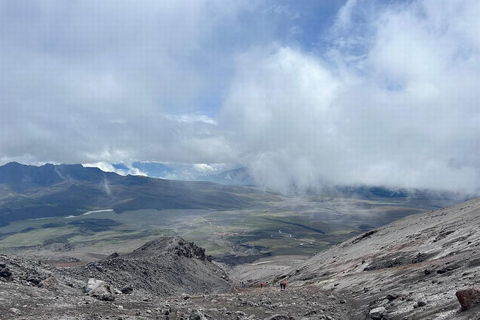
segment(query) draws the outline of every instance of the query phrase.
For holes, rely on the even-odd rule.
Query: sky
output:
[[[136,161],[144,161],[224,167],[228,164],[246,166],[258,184],[272,189],[310,188],[327,184],[370,185],[398,188],[425,188],[477,194],[480,190],[480,89],[480,2],[467,0],[370,1],[362,0],[284,1],[236,0],[106,1],[2,0],[0,4],[0,165],[14,160],[25,164],[54,163],[123,163],[127,166]]]

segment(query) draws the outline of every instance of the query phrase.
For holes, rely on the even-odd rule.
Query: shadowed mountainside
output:
[[[114,173],[104,172],[97,168],[86,168],[80,165],[55,165],[47,164],[40,167],[23,165],[18,163],[10,163],[0,167],[0,225],[6,225],[12,221],[27,219],[57,216],[79,215],[88,211],[102,209],[112,209],[118,213],[129,210],[146,209],[215,209],[220,210],[236,208],[245,208],[274,199],[275,195],[251,188],[220,185],[208,182],[191,182],[156,179],[139,176],[121,176]]]

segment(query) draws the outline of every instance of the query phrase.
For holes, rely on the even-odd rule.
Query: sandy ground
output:
[[[258,260],[253,263],[238,265],[229,270],[229,277],[235,282],[236,287],[243,281],[247,287],[258,286],[260,282],[264,282],[265,286],[269,286],[270,285],[266,279],[270,278],[275,275],[281,274],[283,271],[300,264],[310,257],[309,256],[299,255],[284,255],[280,256],[269,257]]]

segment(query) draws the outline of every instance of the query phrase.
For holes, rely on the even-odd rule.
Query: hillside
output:
[[[457,290],[480,285],[480,236],[478,232],[480,225],[480,199],[475,199],[451,207],[410,216],[356,237],[319,254],[292,270],[276,277],[276,281],[282,278],[287,278],[289,283],[295,286],[314,286],[345,297],[346,303],[356,306],[352,311],[349,319],[369,319],[369,314],[373,309],[380,308],[384,314],[382,319],[479,319],[480,314],[479,310],[459,314],[459,305],[454,295]]]
[[[276,198],[273,194],[262,192],[252,188],[228,186],[224,186],[208,182],[193,182],[156,179],[138,176],[121,176],[114,173],[104,172],[97,168],[86,168],[80,165],[53,165],[49,164],[39,167],[22,165],[17,163],[10,163],[0,167],[0,226],[8,224],[13,221],[27,219],[57,216],[79,215],[89,211],[103,209],[113,209],[117,214],[127,210],[150,209],[215,209],[219,210],[244,208]]]

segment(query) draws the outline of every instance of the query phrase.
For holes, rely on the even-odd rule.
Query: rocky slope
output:
[[[276,277],[275,282],[285,277],[291,285],[298,286],[314,285],[324,291],[334,293],[344,297],[347,304],[353,307],[348,319],[480,319],[480,310],[474,308],[466,312],[460,312],[458,302],[455,296],[457,289],[480,286],[480,199],[475,199],[450,207],[408,217],[364,234],[334,247],[327,251],[317,255],[296,268]]]
[[[113,255],[107,259],[96,262],[92,262],[80,267],[65,269],[65,273],[77,279],[81,279],[85,281],[89,278],[101,279],[115,285],[118,288],[131,287],[136,291],[140,290],[145,294],[152,294],[163,297],[185,293],[192,294],[227,292],[231,287],[226,274],[221,268],[211,262],[205,254],[205,250],[179,237],[169,237],[151,241],[131,253],[123,255]]]
[[[78,305],[101,303],[96,301],[108,302],[105,307],[107,313],[111,310],[118,311],[112,301],[119,300],[126,304],[139,303],[135,308],[143,311],[142,303],[154,298],[158,300],[167,296],[187,294],[225,293],[230,290],[231,284],[223,270],[209,260],[203,249],[178,237],[171,237],[152,241],[131,253],[124,255],[113,255],[106,259],[76,267],[64,268],[55,267],[41,261],[34,261],[19,257],[0,255],[0,315],[15,314],[18,308],[17,316],[21,313],[29,319],[53,319],[60,315],[77,314],[75,319],[80,318],[80,314],[87,312],[87,317],[92,315],[84,310],[78,312]],[[84,289],[89,279],[97,279],[106,282],[104,293],[85,296]],[[95,295],[98,299],[91,298]]]

